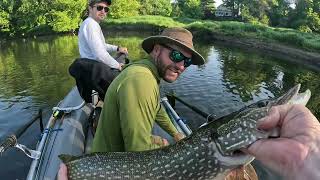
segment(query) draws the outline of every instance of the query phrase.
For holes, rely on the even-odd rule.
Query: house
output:
[[[215,16],[218,17],[232,17],[232,10],[223,5],[219,5],[221,6],[218,6],[215,12]]]

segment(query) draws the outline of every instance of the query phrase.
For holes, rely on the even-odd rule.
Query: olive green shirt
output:
[[[111,84],[108,89],[105,97],[103,109],[101,113],[96,133],[94,138],[92,150],[94,152],[103,152],[110,151],[114,152],[129,151],[140,151],[154,149],[160,147],[157,145],[152,143],[152,136],[151,132],[154,125],[155,121],[172,136],[173,136],[178,132],[170,120],[165,110],[160,103],[160,95],[159,86],[160,78],[155,65],[150,60],[143,60],[129,65],[124,68],[124,69]]]

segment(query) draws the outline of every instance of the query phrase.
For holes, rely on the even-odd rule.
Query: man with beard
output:
[[[170,83],[175,81],[191,64],[198,65],[204,64],[204,58],[193,48],[192,34],[187,30],[183,28],[167,28],[159,35],[146,38],[142,43],[142,48],[150,55],[151,59],[139,61],[126,65],[122,71],[110,85],[104,100],[105,104],[101,113],[96,133],[93,142],[92,152],[112,152],[135,151],[143,151],[157,148],[168,145],[167,140],[151,134],[155,121],[177,141],[183,138],[182,134],[178,133],[160,103],[160,92],[159,88],[160,78]],[[251,165],[239,168],[233,171],[227,176],[226,180],[241,179],[258,179],[255,171]],[[58,179],[63,180],[67,179],[67,168],[63,163],[59,169]]]
[[[126,66],[115,80],[110,85],[104,100],[105,105],[102,110],[96,133],[94,138],[92,152],[103,152],[110,151],[114,152],[129,151],[141,151],[153,149],[168,145],[168,140],[152,135],[152,129],[155,122],[172,136],[177,141],[184,137],[175,128],[160,103],[160,95],[159,84],[161,78],[167,82],[174,82],[184,71],[190,64],[199,65],[204,64],[204,59],[198,52],[194,50],[191,31],[181,28],[168,28],[163,31],[161,35],[146,38],[142,43],[142,48],[151,55],[151,60],[144,60],[132,63]]]

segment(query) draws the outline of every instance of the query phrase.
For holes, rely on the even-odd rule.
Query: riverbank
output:
[[[320,71],[320,53],[315,52],[311,52],[295,47],[290,46],[285,44],[281,44],[276,42],[270,42],[272,41],[267,42],[260,39],[240,37],[229,36],[221,33],[212,32],[208,33],[204,33],[203,31],[190,28],[196,38],[202,39],[206,39],[206,41],[210,41],[224,45],[237,47],[253,51],[267,54],[271,56],[289,61],[308,66],[313,69]]]
[[[292,29],[276,28],[239,22],[226,21],[228,22],[205,21],[189,19],[176,19],[158,16],[141,16],[137,17],[133,17],[122,19],[109,19],[101,25],[103,29],[120,31],[152,31],[156,33],[167,27],[177,26],[186,28],[193,32],[195,38],[200,40],[213,41],[252,50],[266,53],[273,56],[310,66],[313,66],[320,70],[320,35],[311,33],[304,33]]]

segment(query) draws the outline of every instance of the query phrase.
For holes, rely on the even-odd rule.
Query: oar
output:
[[[177,96],[173,93],[168,93],[167,95],[168,99],[175,99],[177,100],[198,114],[207,119],[208,122],[213,121],[217,121],[230,117],[232,117],[245,109],[250,108],[258,108],[267,106],[267,105],[271,99],[266,99],[258,101],[247,106],[245,106],[236,111],[233,112],[225,116],[219,117],[219,119],[216,115],[207,113],[192,105],[183,100]]]
[[[168,99],[169,99],[173,98],[177,100],[183,104],[188,107],[195,112],[205,118],[206,118],[208,122],[212,121],[216,119],[216,115],[207,113],[192,105],[183,100],[177,96],[173,93],[169,93],[171,94],[167,94]]]

